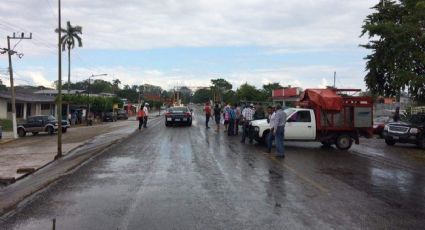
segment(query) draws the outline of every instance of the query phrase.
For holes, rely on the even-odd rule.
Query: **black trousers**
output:
[[[144,122],[144,118],[142,117],[138,117],[139,123],[139,131],[142,127]]]
[[[210,115],[208,114],[206,114],[206,127],[210,127],[209,126]]]
[[[146,128],[147,128],[147,125],[148,117],[146,116],[145,115],[143,120],[144,120],[143,124],[144,123],[143,127]]]

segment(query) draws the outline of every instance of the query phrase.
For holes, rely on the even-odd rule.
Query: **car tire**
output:
[[[386,144],[390,146],[394,146],[396,143],[396,141],[395,140],[386,138],[385,141]]]
[[[18,129],[18,133],[19,137],[25,137],[26,135],[26,133],[24,129],[23,128],[19,128],[21,129]]]
[[[352,139],[350,135],[346,134],[342,134],[338,136],[335,143],[336,147],[341,150],[347,150],[351,147],[352,143]]]
[[[38,132],[33,132],[31,133],[35,136],[38,135]]]
[[[54,133],[54,128],[50,126],[47,128],[47,132],[51,135],[55,134]]]
[[[67,128],[62,128],[62,133],[66,133],[67,132]]]

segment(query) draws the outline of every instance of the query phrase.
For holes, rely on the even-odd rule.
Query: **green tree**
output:
[[[213,100],[216,101],[222,101],[223,99],[222,97],[223,93],[224,93],[232,89],[233,88],[232,84],[225,80],[225,79],[220,78],[218,79],[212,79],[211,82],[212,84],[211,89],[213,96]]]
[[[365,77],[365,83],[372,94],[376,94],[388,96],[397,96],[398,100],[402,91],[408,89],[411,95],[418,100],[424,100],[425,96],[425,10],[425,0],[403,0],[397,1],[383,0],[373,7],[374,12],[365,19],[361,36],[367,35],[370,39],[369,43],[361,46],[372,51],[370,55],[366,56],[367,63],[366,66],[367,73]]]
[[[237,97],[239,100],[240,101],[259,101],[259,99],[261,96],[261,92],[254,86],[247,83],[245,83],[238,88],[236,92]]]
[[[193,102],[196,103],[203,103],[208,102],[211,98],[211,90],[209,89],[203,88],[196,90],[193,96]]]
[[[90,85],[90,93],[96,94],[103,93],[112,93],[112,85],[110,82],[100,79],[95,79]]]
[[[6,91],[7,89],[7,88],[3,83],[1,79],[0,80],[0,91]]]
[[[119,86],[121,83],[122,82],[118,79],[114,79],[112,82],[112,91],[113,93],[117,93],[120,89]]]
[[[263,89],[261,91],[261,97],[262,101],[271,101],[272,99],[272,94],[273,90],[280,89],[284,88],[278,83],[276,82],[272,83],[271,83],[263,85]]]

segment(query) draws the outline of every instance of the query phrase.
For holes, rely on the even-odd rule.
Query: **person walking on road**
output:
[[[236,115],[235,124],[235,135],[238,135],[239,133],[239,126],[241,118],[241,109],[240,104],[237,104],[235,110]]]
[[[217,127],[217,129],[215,130],[219,131],[220,127],[221,114],[221,110],[218,103],[216,103],[214,109],[214,116]]]
[[[251,105],[244,108],[242,112],[243,126],[243,131],[242,136],[241,143],[245,143],[245,140],[248,135],[249,137],[249,143],[253,144],[253,139],[252,135],[250,131],[250,123],[253,119],[254,110],[253,109],[253,104],[251,104]]]
[[[279,103],[276,107],[275,118],[274,116],[273,127],[273,134],[275,138],[276,148],[277,153],[276,156],[279,157],[283,158],[285,157],[284,150],[284,134],[287,116],[285,112],[283,111],[282,107]]]
[[[236,116],[235,107],[229,105],[228,111],[229,117],[228,135],[228,136],[232,136],[234,135],[235,125]]]
[[[144,115],[144,123],[143,127],[146,128],[147,128],[147,124],[149,112],[149,104],[147,103],[145,103],[145,105],[143,109]]]
[[[223,115],[225,130],[223,131],[227,132],[228,131],[229,121],[229,114],[230,106],[231,105],[227,104],[224,109],[223,111]]]
[[[211,107],[209,103],[207,102],[205,105],[204,110],[206,118],[206,127],[207,129],[211,128],[209,126],[209,122],[211,115]]]
[[[144,112],[141,106],[138,111],[137,118],[139,122],[139,126],[138,128],[140,131],[144,123]]]

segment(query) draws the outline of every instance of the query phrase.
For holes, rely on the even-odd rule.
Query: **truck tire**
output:
[[[337,148],[341,150],[347,150],[351,147],[352,143],[352,139],[350,135],[346,134],[342,134],[338,136],[335,143]]]
[[[390,146],[394,146],[396,142],[396,141],[392,139],[387,139],[386,137],[385,142],[386,144]]]
[[[20,137],[25,137],[26,135],[26,133],[24,129],[23,128],[19,128],[18,131],[19,138]]]

